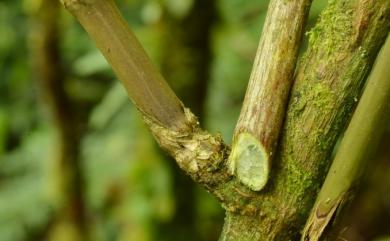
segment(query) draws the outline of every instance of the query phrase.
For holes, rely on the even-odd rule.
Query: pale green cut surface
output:
[[[269,174],[269,158],[266,152],[261,144],[252,134],[248,133],[241,133],[237,138],[233,146],[233,149],[229,159],[230,167],[230,171],[235,174],[240,181],[249,188],[254,191],[259,191],[264,188],[267,182]]]

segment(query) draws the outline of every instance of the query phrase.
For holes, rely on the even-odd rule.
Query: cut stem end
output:
[[[230,170],[232,174],[236,175],[240,182],[247,186],[249,188],[254,191],[259,191],[263,189],[266,184],[268,180],[269,173],[270,167],[269,156],[263,146],[260,142],[256,137],[249,133],[240,133],[237,138],[233,144],[232,150],[231,154],[229,158],[229,164]]]

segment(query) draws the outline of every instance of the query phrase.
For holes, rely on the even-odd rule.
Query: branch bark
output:
[[[239,180],[254,191],[259,191],[266,185],[270,171],[271,159],[276,154],[276,147],[284,117],[289,94],[304,28],[312,0],[287,1],[283,0],[271,0],[268,11],[250,79],[238,122],[235,131],[231,156],[229,161],[231,172],[236,174]]]
[[[340,215],[340,210],[354,195],[353,189],[361,176],[364,169],[370,159],[372,153],[376,148],[383,133],[386,125],[390,108],[390,77],[388,74],[388,66],[390,66],[390,37],[384,46],[383,50],[379,56],[378,60],[353,117],[340,145],[339,149],[320,192],[315,205],[307,222],[303,235],[302,240],[313,241],[320,240],[324,235],[325,228],[329,227],[333,218],[336,214]]]
[[[386,0],[342,0],[330,2],[316,26],[310,33],[309,47],[303,58],[296,75],[295,82],[291,95],[285,123],[278,157],[275,161],[269,185],[258,194],[240,189],[244,196],[232,191],[229,200],[228,210],[224,229],[223,240],[296,240],[300,238],[300,231],[305,222],[329,165],[329,158],[339,134],[343,129],[348,121],[352,110],[358,99],[366,77],[370,70],[378,52],[389,31],[390,19],[390,2]]]
[[[183,105],[151,62],[140,44],[122,17],[113,0],[63,0],[64,6],[74,15],[89,34],[103,54],[124,86],[133,102],[141,113],[144,120],[149,126],[160,146],[175,158],[180,167],[197,182],[204,185],[207,189],[212,191],[214,186],[222,184],[232,177],[227,171],[226,160],[230,150],[224,143],[219,135],[213,136],[202,130],[196,117]]]
[[[176,131],[187,130],[190,126],[186,117],[181,103],[160,74],[153,65],[147,56],[144,50],[120,14],[113,0],[64,0],[63,2],[66,8],[74,15],[89,34],[112,67],[117,76],[121,81],[133,102],[141,112],[150,119],[166,127]]]

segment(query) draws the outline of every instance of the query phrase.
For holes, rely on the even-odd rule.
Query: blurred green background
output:
[[[102,56],[76,21],[54,0],[0,0],[0,241],[52,240],[57,241],[216,241],[222,228],[224,212],[216,201],[181,172],[172,160],[160,150]],[[214,133],[220,132],[226,141],[230,141],[245,91],[267,7],[269,1],[240,0],[117,0],[119,7],[148,53],[178,95],[200,118],[202,126]],[[369,169],[360,191],[345,222],[343,236],[349,240],[385,240],[390,230],[390,133],[386,133],[374,164]],[[309,26],[313,25],[320,11],[326,4],[326,0],[315,0],[311,12]]]

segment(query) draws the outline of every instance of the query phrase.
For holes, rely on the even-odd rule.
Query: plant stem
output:
[[[295,82],[291,95],[278,155],[274,162],[269,183],[261,192],[250,192],[231,182],[226,188],[226,193],[230,193],[225,200],[227,208],[227,215],[234,215],[237,219],[239,214],[243,220],[252,217],[256,222],[258,240],[296,240],[300,238],[300,232],[309,214],[323,180],[328,170],[330,156],[334,146],[340,134],[350,119],[350,114],[354,107],[364,85],[366,77],[370,70],[379,50],[388,34],[390,25],[390,1],[386,0],[369,1],[365,0],[332,0],[322,14],[318,23],[310,32],[309,46],[297,71]],[[253,232],[253,227],[244,222],[235,222],[230,224],[230,234],[238,233],[230,240],[249,240],[240,237],[239,233],[248,231]]]
[[[371,154],[376,148],[387,123],[390,107],[390,77],[388,74],[388,69],[390,65],[390,36],[386,42],[366,86],[364,93],[358,105],[354,115],[341,143],[332,165],[320,192],[315,205],[307,222],[302,239],[310,241],[320,240],[325,229],[330,223],[334,215],[339,212],[343,205],[353,197],[353,188],[360,178],[365,167],[371,159]]]
[[[94,41],[112,67],[117,76],[122,83],[134,103],[141,112],[149,118],[156,122],[160,123],[164,126],[177,131],[188,129],[187,121],[182,104],[152,63],[129,27],[122,17],[113,0],[63,0],[65,6],[79,21]]]
[[[110,64],[127,91],[130,98],[142,114],[142,118],[149,126],[160,146],[176,159],[179,166],[197,182],[203,184],[208,190],[213,191],[215,185],[224,184],[232,176],[227,172],[226,160],[230,150],[224,143],[220,136],[213,136],[202,130],[196,117],[183,105],[151,62],[140,44],[122,17],[113,0],[63,0],[64,6],[74,15],[89,34]]]
[[[312,0],[287,1],[283,0],[271,0],[255,60],[241,112],[235,131],[232,152],[229,162],[231,166],[231,171],[235,173],[240,181],[255,191],[259,191],[266,185],[269,173],[271,158],[275,155],[277,142],[284,117],[290,89],[292,82],[302,36]]]

